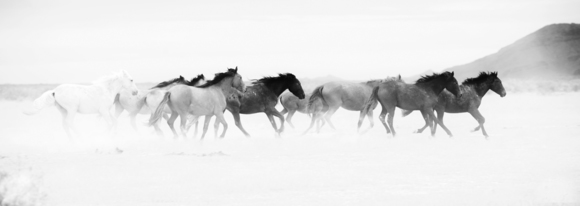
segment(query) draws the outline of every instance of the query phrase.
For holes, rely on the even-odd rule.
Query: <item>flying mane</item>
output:
[[[488,78],[495,76],[497,76],[497,72],[480,72],[479,76],[474,78],[469,78],[463,81],[462,85],[475,85],[480,84],[486,81],[487,81]]]
[[[451,73],[447,71],[446,72],[440,73],[434,73],[431,75],[427,75],[423,76],[419,79],[417,80],[415,84],[418,84],[427,83],[436,79],[440,77],[441,76],[445,75],[449,75]]]
[[[294,75],[291,73],[287,73],[281,74],[280,72],[279,76],[275,77],[270,76],[268,77],[264,77],[260,79],[256,80],[253,80],[253,83],[262,83],[267,85],[273,83],[280,81],[292,80],[296,79],[295,75]]]
[[[187,83],[185,84],[189,86],[194,86],[200,81],[205,79],[204,75],[202,74],[200,74],[196,77],[195,77],[192,79]]]
[[[195,87],[202,88],[206,88],[216,84],[222,81],[224,78],[231,77],[235,76],[237,73],[237,69],[233,69],[229,68],[227,72],[220,73],[216,73],[214,77],[214,79],[208,81],[202,85],[197,86]]]
[[[189,84],[189,81],[185,80],[183,76],[179,76],[181,77],[176,78],[166,81],[162,82],[151,88],[151,89],[158,88],[162,88],[172,84],[176,82],[185,84]]]
[[[383,79],[376,79],[368,80],[366,83],[368,84],[377,82],[380,83],[388,81],[396,80],[399,81],[404,81],[402,80],[400,75],[399,75],[395,77],[387,77]]]

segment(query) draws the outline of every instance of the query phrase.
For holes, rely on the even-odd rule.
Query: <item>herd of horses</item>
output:
[[[478,124],[474,131],[481,129],[484,136],[489,137],[483,125],[485,120],[478,109],[485,94],[490,90],[504,97],[506,92],[496,72],[482,72],[476,77],[467,79],[459,86],[453,72],[434,73],[422,77],[412,84],[407,83],[398,76],[357,83],[342,81],[328,82],[317,87],[311,93],[305,94],[298,78],[290,72],[254,80],[247,88],[237,67],[215,75],[212,80],[206,80],[202,74],[190,80],[180,77],[162,82],[147,90],[139,90],[126,70],[100,79],[90,85],[62,84],[51,90],[45,92],[33,102],[34,108],[25,114],[34,114],[48,106],[56,106],[63,116],[62,124],[69,138],[80,134],[74,125],[75,114],[99,114],[107,121],[110,131],[115,131],[116,120],[123,111],[128,111],[132,127],[137,130],[135,119],[137,114],[151,114],[147,125],[155,128],[158,135],[163,135],[159,123],[165,119],[175,137],[185,137],[191,127],[195,125],[194,137],[197,136],[198,117],[205,116],[201,139],[205,136],[211,120],[215,115],[214,134],[217,138],[220,123],[223,127],[221,138],[225,136],[228,126],[224,118],[225,109],[233,115],[237,127],[249,138],[250,134],[242,126],[240,114],[265,113],[277,135],[283,133],[285,120],[293,127],[291,120],[296,111],[309,115],[312,119],[305,135],[316,125],[318,133],[321,127],[327,124],[334,129],[331,117],[340,108],[360,112],[357,129],[359,133],[364,133],[374,126],[373,111],[380,103],[382,108],[379,119],[389,134],[396,135],[393,122],[396,107],[402,109],[404,117],[416,109],[420,111],[425,122],[424,126],[415,132],[419,133],[430,126],[431,135],[435,135],[437,125],[443,128],[449,136],[453,135],[443,122],[444,113],[469,113],[477,120]],[[370,123],[369,128],[361,131],[361,126],[366,116]],[[180,116],[180,132],[176,131],[173,124]],[[284,109],[280,112],[275,108],[279,100]],[[274,116],[280,120],[280,128],[276,123]],[[115,108],[112,115],[110,111]]]

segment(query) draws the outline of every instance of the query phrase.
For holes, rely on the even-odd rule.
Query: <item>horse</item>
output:
[[[406,110],[420,110],[423,115],[425,121],[431,129],[431,134],[434,136],[435,132],[431,123],[434,119],[446,131],[449,136],[452,136],[451,132],[446,128],[444,124],[434,117],[433,108],[437,103],[439,94],[446,89],[456,96],[460,95],[459,87],[455,78],[453,72],[444,72],[444,73],[429,75],[421,77],[415,84],[408,84],[401,81],[388,81],[380,84],[373,89],[372,93],[363,110],[365,112],[372,108],[372,105],[379,101],[382,107],[379,119],[387,130],[387,134],[391,132],[395,137],[396,133],[393,126],[393,118],[396,107]],[[385,122],[385,116],[389,113],[388,122],[389,126]]]
[[[315,102],[309,107],[308,106],[309,99],[312,93],[306,94],[304,99],[300,99],[294,95],[288,92],[284,92],[279,98],[280,102],[284,109],[280,113],[284,115],[288,113],[286,120],[293,129],[294,127],[291,120],[296,111],[306,114],[312,119],[316,113],[319,116],[328,110],[328,107],[324,107],[321,99]],[[324,118],[317,118],[317,132],[319,132],[321,127],[325,124]]]
[[[286,121],[293,128],[295,127],[291,121],[293,116],[297,111],[301,113],[307,114],[310,118],[315,112],[319,111],[322,112],[326,112],[326,110],[323,111],[322,106],[323,108],[322,102],[320,101],[313,105],[315,107],[308,107],[308,101],[311,95],[312,94],[305,94],[305,98],[301,99],[289,92],[285,92],[281,94],[279,100],[284,109],[279,114],[285,115],[287,112]],[[324,120],[321,118],[319,118],[319,124],[324,124]],[[320,128],[323,125],[319,125]]]
[[[335,81],[326,83],[314,89],[312,95],[310,96],[308,104],[310,108],[317,101],[321,101],[324,106],[327,110],[324,114],[324,120],[329,124],[331,128],[335,129],[335,128],[330,118],[340,107],[350,111],[361,111],[371,94],[373,88],[385,81],[402,81],[400,77],[390,77],[383,79],[356,83],[352,82],[345,82]],[[312,118],[310,126],[304,133],[306,133],[311,129],[318,118],[321,118],[323,112],[317,112]],[[367,113],[365,113],[369,119],[370,125],[369,129],[374,126],[373,115],[371,110]],[[357,130],[359,133],[363,122],[363,119],[359,119]],[[376,103],[373,108],[376,107]]]
[[[278,136],[284,129],[284,119],[283,115],[275,109],[279,97],[285,90],[289,90],[294,95],[300,99],[304,99],[305,95],[300,82],[293,74],[289,73],[284,74],[280,74],[276,77],[266,77],[253,81],[252,85],[248,86],[246,90],[243,94],[230,96],[227,100],[227,109],[234,117],[236,126],[243,132],[246,137],[250,137],[243,127],[240,120],[240,114],[252,114],[261,112],[265,113]],[[274,115],[281,120],[281,127],[278,129],[273,117]]]
[[[147,90],[139,90],[138,94],[134,96],[130,95],[127,90],[122,90],[118,95],[115,101],[115,116],[117,119],[124,110],[129,111],[130,121],[132,126],[135,131],[138,131],[135,122],[136,114],[150,114],[152,110],[156,108],[167,90],[176,85],[181,84],[193,86],[202,84],[205,80],[203,74],[201,74],[189,81],[182,76],[181,75],[177,78],[161,82]],[[157,124],[154,126],[157,133],[161,135],[161,130]],[[170,112],[168,108],[164,109],[168,115]],[[164,115],[167,120],[168,116]]]
[[[115,98],[120,91],[124,89],[129,90],[132,95],[136,95],[138,90],[130,75],[126,71],[122,71],[95,81],[90,85],[62,84],[51,90],[44,92],[41,96],[34,100],[34,111],[28,111],[24,113],[30,115],[37,113],[47,106],[55,105],[62,115],[63,119],[62,124],[68,137],[72,139],[73,133],[80,134],[74,125],[74,118],[77,113],[86,114],[93,114],[97,113],[104,117],[108,125],[109,131],[112,131],[116,126],[116,122],[110,112],[111,108],[114,104]]]
[[[443,122],[444,113],[470,113],[476,120],[480,124],[472,131],[475,132],[481,128],[483,134],[487,139],[488,135],[483,126],[485,122],[485,118],[483,117],[478,109],[484,96],[490,89],[502,97],[507,96],[501,80],[497,76],[497,72],[480,72],[478,77],[466,79],[459,87],[461,93],[461,97],[456,97],[447,91],[443,91],[439,95],[438,103],[434,107],[440,122]],[[407,110],[403,110],[403,117],[408,115],[413,111]],[[421,133],[429,125],[426,125],[416,131],[417,133]],[[436,131],[437,124],[435,122],[434,128]]]
[[[211,117],[215,115],[220,123],[225,126],[220,138],[224,137],[228,127],[223,115],[226,108],[226,97],[234,94],[243,92],[245,88],[242,78],[237,72],[237,67],[234,69],[228,69],[228,71],[221,73],[217,73],[213,79],[199,86],[177,85],[167,91],[156,109],[152,114],[149,120],[149,125],[152,126],[161,119],[166,104],[171,109],[171,115],[167,122],[176,138],[178,135],[174,128],[174,123],[178,116],[181,117],[181,132],[184,137],[186,133],[186,124],[188,115],[199,116],[205,116],[204,126],[202,136],[203,139],[207,131]],[[217,137],[217,128],[215,128],[215,134]]]

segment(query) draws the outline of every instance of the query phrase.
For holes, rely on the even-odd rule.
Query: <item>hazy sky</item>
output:
[[[158,82],[181,75],[190,78],[200,73],[211,76],[228,68],[238,66],[244,79],[253,79],[289,71],[299,77],[315,77],[333,75],[343,78],[364,80],[400,74],[407,76],[430,70],[438,71],[453,66],[467,63],[494,52],[524,36],[552,23],[580,23],[580,0],[523,0],[519,1],[497,0],[467,1],[463,0],[349,1],[313,1],[309,0],[275,1],[268,0],[260,1],[190,1],[105,0],[91,1],[67,0],[0,0],[0,83],[78,83],[89,82],[113,71],[125,69],[139,82]]]

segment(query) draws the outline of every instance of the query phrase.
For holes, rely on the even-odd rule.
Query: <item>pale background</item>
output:
[[[468,1],[456,0],[433,1],[425,0],[401,1],[177,1],[108,0],[96,1],[54,0],[0,0],[0,72],[0,83],[87,83],[112,71],[123,69],[129,71],[137,82],[158,82],[180,75],[190,78],[200,72],[212,76],[228,67],[239,66],[241,74],[248,80],[281,72],[292,72],[300,78],[333,75],[344,79],[363,80],[399,74],[410,76],[429,70],[438,71],[457,65],[464,64],[493,53],[548,24],[578,22],[580,18],[580,1],[568,0],[521,0],[517,1],[491,0]]]

